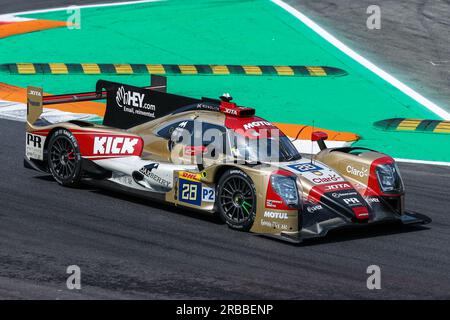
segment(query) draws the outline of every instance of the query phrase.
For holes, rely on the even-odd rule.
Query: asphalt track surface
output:
[[[263,298],[296,299],[338,298],[413,299],[450,298],[450,215],[448,194],[450,175],[450,167],[400,164],[407,191],[407,208],[430,216],[434,221],[425,227],[386,226],[364,230],[337,232],[322,240],[295,245],[230,230],[224,225],[206,216],[103,190],[87,187],[77,189],[63,188],[47,176],[23,168],[22,161],[24,153],[24,124],[0,119],[0,298],[100,298],[157,298],[258,299]],[[17,2],[1,1],[1,11],[10,12],[55,6],[56,1]],[[374,264],[380,266],[382,274],[382,290],[368,290],[366,286],[366,267]],[[71,291],[66,288],[66,267],[77,264],[81,269],[82,290]]]

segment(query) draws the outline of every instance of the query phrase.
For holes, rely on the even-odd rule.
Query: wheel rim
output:
[[[226,216],[232,221],[236,223],[241,223],[246,221],[249,219],[254,207],[255,200],[252,186],[244,179],[237,177],[229,177],[223,184],[220,200],[221,206]]]
[[[66,138],[57,138],[52,145],[50,152],[50,160],[54,174],[61,179],[66,179],[72,176],[75,171],[76,167],[76,161],[74,148],[72,142]]]

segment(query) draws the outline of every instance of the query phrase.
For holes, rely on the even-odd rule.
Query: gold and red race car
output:
[[[152,76],[151,86],[142,88],[108,81],[98,80],[95,92],[44,96],[42,88],[28,87],[25,167],[49,173],[63,186],[75,186],[82,182],[114,188],[167,203],[218,215],[230,228],[275,237],[297,243],[304,239],[323,236],[331,230],[343,227],[358,227],[384,222],[400,222],[404,224],[429,223],[429,219],[422,215],[405,212],[403,183],[394,159],[387,155],[363,148],[327,148],[324,141],[328,136],[323,132],[313,132],[311,140],[318,144],[321,150],[318,154],[307,157],[300,154],[287,136],[270,122],[255,116],[255,109],[238,106],[227,93],[218,99],[203,98],[199,99],[166,93],[166,77]],[[40,117],[44,105],[48,105],[106,99],[106,111],[102,125],[76,120],[52,124]]]

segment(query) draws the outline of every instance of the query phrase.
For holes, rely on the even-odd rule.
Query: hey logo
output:
[[[137,92],[127,91],[126,92],[123,86],[121,86],[118,90],[116,96],[116,101],[119,106],[119,107],[123,108],[125,106],[137,107],[141,107],[143,104],[144,94],[141,94]]]
[[[113,137],[109,137],[106,136],[102,137],[94,137],[93,155],[131,155],[137,152],[135,148],[139,141],[139,139],[137,138]]]

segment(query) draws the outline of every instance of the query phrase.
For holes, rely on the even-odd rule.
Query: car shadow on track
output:
[[[82,188],[90,192],[118,199],[122,201],[126,201],[145,206],[149,208],[161,210],[197,219],[206,221],[211,222],[218,225],[224,224],[220,219],[206,212],[197,211],[193,209],[183,207],[183,208],[168,204],[163,203],[156,200],[150,199],[136,195],[125,194],[119,191],[107,189],[99,188],[92,187],[88,185],[83,185]]]
[[[400,223],[393,223],[389,224],[383,224],[354,229],[349,228],[347,229],[339,229],[330,231],[326,236],[322,238],[308,239],[304,240],[299,246],[309,246],[342,242],[356,240],[401,234],[410,233],[428,230],[431,228],[421,225],[404,225]]]
[[[266,236],[257,234],[249,234],[249,236],[256,236],[289,245],[301,247],[306,246],[312,246],[335,243],[385,236],[429,230],[430,228],[423,225],[404,225],[400,223],[392,223],[388,224],[383,224],[368,226],[361,228],[344,228],[330,231],[327,235],[321,238],[316,238],[306,239],[299,243],[295,243],[287,242],[281,239]],[[124,193],[110,188],[97,187],[87,184],[82,184],[79,188],[89,192],[130,202],[151,208],[166,211],[180,215],[212,223],[216,225],[224,225],[225,223],[215,216],[205,212],[197,211],[195,209],[183,208],[160,202],[137,195]],[[48,181],[54,181],[53,177],[49,175],[35,176],[36,179]]]

